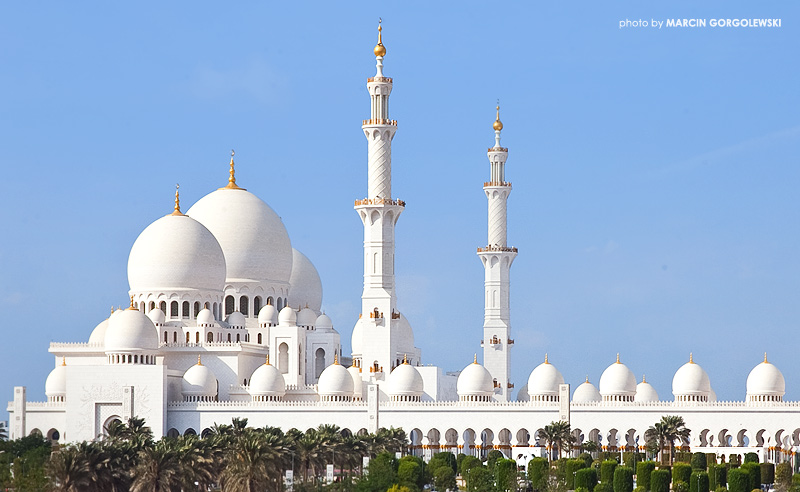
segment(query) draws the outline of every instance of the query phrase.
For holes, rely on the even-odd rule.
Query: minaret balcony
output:
[[[380,118],[375,119],[370,119],[363,120],[362,126],[372,125],[384,125],[397,126],[397,120],[388,119]]]
[[[355,200],[355,206],[372,205],[391,205],[405,207],[405,201],[397,199],[397,200],[382,198],[378,198],[370,199],[366,198],[362,200]]]
[[[513,345],[515,343],[514,339],[508,339],[507,342],[508,345]]]
[[[508,152],[508,148],[500,147],[491,147],[493,148],[488,148],[487,152]]]
[[[368,83],[378,82],[387,83],[392,83],[393,81],[392,77],[374,76],[376,77],[372,77],[368,78]]]
[[[489,182],[484,182],[484,187],[508,187],[512,186],[511,182],[499,181],[491,181]]]
[[[508,384],[507,382],[507,388],[512,389],[515,387],[514,384],[509,382]]]
[[[477,253],[488,252],[510,252],[517,253],[518,249],[515,247],[509,247],[493,245],[489,245],[486,247],[481,248],[481,247],[477,248]]]

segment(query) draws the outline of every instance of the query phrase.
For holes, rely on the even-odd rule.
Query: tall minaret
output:
[[[483,337],[484,365],[495,381],[495,401],[508,401],[510,390],[513,386],[509,381],[509,349],[514,342],[509,338],[510,332],[510,267],[517,254],[517,248],[507,247],[507,200],[512,188],[511,183],[505,181],[504,168],[508,155],[508,149],[500,146],[500,139],[503,126],[500,120],[498,105],[496,120],[493,125],[495,132],[495,145],[487,151],[490,164],[490,180],[484,183],[484,190],[488,200],[488,243],[486,247],[478,248],[477,252],[485,268],[485,307]]]
[[[392,79],[383,75],[383,62],[386,50],[382,42],[382,29],[379,24],[378,42],[374,49],[376,60],[376,75],[368,79],[367,86],[371,101],[370,119],[363,120],[362,128],[368,143],[368,193],[365,199],[355,201],[355,208],[364,224],[364,285],[361,314],[353,335],[353,357],[355,362],[361,366],[365,378],[375,375],[380,379],[402,360],[405,352],[413,364],[420,355],[413,348],[413,334],[408,341],[409,330],[400,330],[401,322],[405,324],[396,308],[394,265],[395,243],[395,224],[405,205],[403,201],[391,198],[391,143],[397,129],[397,121],[389,119],[388,102],[393,85]]]

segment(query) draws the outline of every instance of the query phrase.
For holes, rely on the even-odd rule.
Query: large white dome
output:
[[[109,322],[108,318],[98,324],[93,330],[90,335],[88,342],[91,345],[103,346],[105,335]]]
[[[547,356],[545,356],[545,361],[534,369],[530,374],[527,385],[527,390],[532,399],[536,399],[536,397],[554,397],[559,395],[559,385],[564,383],[563,375],[553,365],[549,363]]]
[[[418,398],[423,394],[424,384],[422,377],[415,367],[405,361],[396,367],[391,373],[388,378],[388,395],[395,397],[413,397]]]
[[[599,384],[599,392],[604,399],[626,401],[632,401],[635,395],[636,389],[636,378],[630,369],[624,364],[620,362],[618,357],[616,362],[612,364],[602,373]]]
[[[278,369],[267,362],[255,370],[251,377],[249,389],[252,396],[284,397],[285,393],[285,379]]]
[[[359,399],[359,400],[363,398],[363,384],[361,374],[361,368],[354,366],[352,366],[347,369],[351,376],[353,380],[354,388],[354,398]]]
[[[290,306],[299,306],[304,309],[307,306],[316,313],[320,313],[323,292],[319,273],[309,259],[302,253],[292,247],[292,263],[288,301]]]
[[[336,361],[326,368],[320,375],[318,382],[318,392],[321,397],[347,399],[352,398],[354,394],[354,383],[353,378],[346,368],[340,364]]]
[[[636,390],[636,394],[634,398],[634,402],[640,402],[644,403],[649,402],[655,402],[659,401],[659,397],[656,390],[651,384],[646,382],[645,378],[643,376],[643,381],[637,385]]]
[[[586,381],[577,387],[573,394],[573,402],[579,403],[594,402],[601,401],[602,397],[598,389],[593,384],[589,382],[587,377]]]
[[[128,281],[132,292],[171,291],[193,289],[207,291],[223,291],[226,274],[225,258],[221,247],[214,235],[201,223],[185,215],[167,215],[150,224],[137,238],[130,252],[128,264]]]
[[[467,399],[478,398],[482,401],[485,401],[493,396],[494,390],[494,384],[492,376],[486,368],[475,361],[463,369],[457,380],[457,393],[460,399]]]
[[[779,369],[774,365],[768,362],[765,355],[764,361],[753,368],[748,376],[746,384],[747,399],[750,400],[754,397],[783,397],[785,393],[785,380],[783,375]]]
[[[241,189],[224,188],[215,191],[202,198],[187,211],[188,215],[201,223],[213,233],[219,243],[224,254],[228,281],[270,281],[288,284],[290,278],[293,258],[289,236],[279,216],[264,202],[253,194]]]
[[[217,381],[212,371],[199,360],[197,364],[189,368],[185,373],[182,380],[182,394],[187,397],[203,397],[207,398],[217,396]]]
[[[690,361],[685,364],[678,369],[673,377],[672,388],[673,395],[678,399],[685,397],[688,399],[693,399],[698,397],[706,400],[711,390],[709,378],[705,370],[698,364],[694,363],[692,356],[690,354]]]
[[[106,352],[125,352],[139,350],[156,350],[159,345],[157,329],[150,318],[138,310],[129,308],[123,311],[119,311],[110,317],[104,340],[104,347]]]

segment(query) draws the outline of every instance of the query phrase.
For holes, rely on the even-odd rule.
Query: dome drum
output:
[[[493,399],[495,383],[489,371],[475,360],[474,362],[463,369],[457,380],[457,393],[461,402],[489,402]]]

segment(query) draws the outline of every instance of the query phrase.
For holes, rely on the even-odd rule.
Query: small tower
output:
[[[508,155],[508,149],[500,146],[501,132],[503,125],[499,117],[499,104],[496,120],[493,124],[495,135],[495,145],[487,151],[490,164],[490,180],[484,183],[484,189],[488,202],[488,246],[478,248],[477,253],[483,264],[485,271],[485,302],[483,336],[484,366],[491,374],[495,383],[494,399],[498,401],[508,401],[510,389],[514,387],[509,380],[510,359],[509,350],[514,343],[510,336],[510,268],[517,254],[517,248],[507,247],[507,200],[512,188],[511,183],[505,181],[504,168]]]

